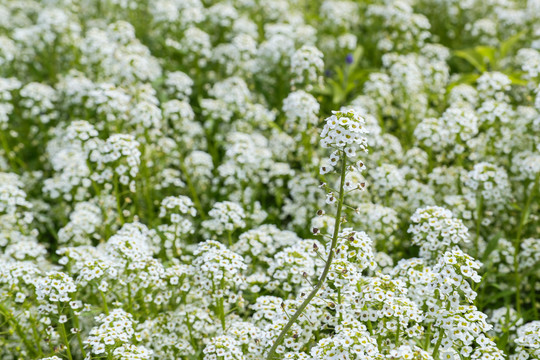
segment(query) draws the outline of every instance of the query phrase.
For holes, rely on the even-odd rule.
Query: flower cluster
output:
[[[468,230],[463,224],[461,220],[454,218],[451,211],[440,207],[427,207],[416,210],[411,219],[411,225],[408,230],[409,233],[413,234],[412,239],[413,244],[420,246],[420,256],[429,259],[436,259],[441,254],[455,246],[468,241]]]
[[[324,127],[321,134],[321,146],[327,148],[338,148],[346,152],[350,156],[354,156],[358,150],[367,152],[367,139],[363,135],[369,132],[368,131],[365,125],[365,120],[354,110],[347,110],[345,111],[334,111],[332,116],[326,119]],[[332,158],[330,158],[331,164],[333,163]]]

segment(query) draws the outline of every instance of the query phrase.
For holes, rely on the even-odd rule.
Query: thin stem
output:
[[[8,143],[7,140],[4,135],[4,131],[0,131],[0,138],[4,151],[13,170],[13,171],[17,172],[19,169],[16,160],[17,158],[14,153],[10,148]]]
[[[426,339],[424,346],[424,350],[427,350],[429,346],[429,344],[431,340],[431,329],[432,325],[431,322],[428,326],[426,333],[426,336],[425,341]]]
[[[228,240],[229,248],[232,248],[233,243],[232,239],[232,235],[231,231],[227,231],[228,236]]]
[[[437,360],[438,355],[439,353],[439,349],[441,345],[443,337],[444,332],[444,328],[442,326],[439,331],[438,336],[437,342],[434,348],[434,350],[432,355],[433,359]],[[450,302],[447,302],[446,309],[448,311],[450,307]]]
[[[186,323],[188,328],[190,339],[191,344],[192,346],[195,350],[197,352],[199,351],[199,347],[197,341],[194,337],[193,334],[192,325],[189,320],[189,318],[190,317],[186,316]]]
[[[531,303],[532,307],[535,320],[536,319],[538,319],[538,315],[537,303],[536,298],[538,295],[535,290],[536,280],[534,275],[532,275],[531,278],[531,285],[530,283],[531,292],[530,296],[532,304]]]
[[[65,323],[59,323],[60,331],[61,335],[65,345],[66,345],[66,350],[68,359],[71,360],[73,359],[72,356],[69,342],[64,324]],[[61,309],[59,304],[58,306],[58,310],[59,316],[61,316],[60,314],[62,314]]]
[[[86,351],[85,353],[83,342],[81,336],[81,330],[79,320],[77,315],[72,311],[73,315],[73,322],[77,331],[76,335],[79,346],[83,357],[84,359],[86,356]]]
[[[38,351],[38,355],[41,357],[43,356],[43,352],[42,350],[40,337],[37,330],[37,327],[35,318],[32,315],[30,318],[32,325],[32,331],[35,343],[35,347],[36,346]]]
[[[129,283],[127,284],[128,296],[128,300],[129,312],[132,313],[133,313],[133,299],[131,289],[131,287]]]
[[[342,209],[343,208],[344,188],[345,177],[347,157],[343,152],[342,154],[342,164],[341,171],[340,188],[336,214],[334,232],[326,264],[322,274],[318,282],[314,288],[292,316],[284,327],[271,348],[266,358],[268,360],[273,359],[277,348],[284,339],[287,333],[310,302],[313,299],[324,283],[328,274],[334,255],[334,250],[337,244],[337,241],[340,228]]]
[[[398,323],[396,333],[395,343],[396,348],[399,348],[400,344],[400,338],[401,324],[398,320]]]
[[[373,326],[371,321],[369,319],[367,322],[368,328],[370,335],[374,336],[373,335]]]
[[[99,292],[100,292],[103,304],[103,307],[106,315],[109,315],[108,307],[106,297],[103,291],[99,290]]]
[[[120,219],[122,226],[125,222],[125,221],[122,210],[120,193],[119,190],[118,179],[116,175],[115,174],[113,181],[115,196],[116,200],[117,212]]]
[[[444,330],[442,327],[439,331],[438,338],[437,342],[434,349],[432,357],[436,360],[439,352],[440,344],[441,346]]]
[[[226,327],[226,322],[225,315],[226,317],[224,305],[224,300],[223,296],[224,292],[224,279],[221,279],[220,286],[220,287],[222,294],[219,298],[218,302],[219,308],[219,315],[222,327],[222,330],[225,331]]]
[[[191,194],[191,196],[195,206],[197,209],[202,220],[206,220],[206,214],[205,216],[204,210],[201,204],[198,194],[189,174],[185,165],[183,159],[180,159],[180,166]]]
[[[526,202],[525,206],[522,211],[516,237],[514,241],[514,268],[516,287],[516,309],[520,314],[521,310],[521,276],[519,272],[519,263],[518,258],[522,235],[524,227],[528,220],[530,213],[530,207],[536,191],[539,185],[540,174],[537,174],[532,188],[530,193],[526,197]]]
[[[320,259],[326,263],[327,260],[323,257],[322,256],[318,250],[316,253],[316,254]]]
[[[476,257],[479,258],[479,246],[480,230],[482,221],[483,209],[483,196],[482,196],[479,191],[477,195],[476,218],[476,232],[474,244]]]
[[[11,322],[15,328],[17,335],[21,338],[27,349],[29,351],[33,354],[35,353],[35,350],[31,343],[27,338],[25,334],[25,332],[17,320],[17,318],[13,315],[0,303],[0,311],[5,315],[7,323]]]
[[[144,194],[147,210],[148,219],[149,223],[153,223],[154,217],[154,206],[151,193],[152,191],[151,180],[150,182],[151,177],[149,171],[149,169],[146,162],[144,163],[143,170],[146,180],[144,183]],[[146,148],[145,151],[146,153]]]
[[[342,301],[341,290],[340,288],[337,289],[338,297],[338,305],[341,306]],[[342,322],[343,320],[343,314],[341,310],[339,313],[339,321]]]

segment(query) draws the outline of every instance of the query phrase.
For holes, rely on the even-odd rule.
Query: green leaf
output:
[[[526,86],[528,83],[528,81],[521,79],[520,75],[508,74],[507,75],[509,79],[510,79],[512,84],[515,85]]]
[[[332,94],[332,90],[331,90],[330,86],[321,87],[317,86],[315,86],[312,91],[314,94],[319,95],[324,95],[328,96]]]
[[[514,295],[514,290],[508,290],[506,291],[502,291],[497,293],[490,296],[485,300],[490,300],[486,303],[490,304],[491,303],[496,303],[496,301],[500,299],[505,297]]]
[[[342,69],[336,66],[335,69],[336,74],[337,78],[341,84],[344,80],[344,73]]]
[[[500,49],[499,53],[501,58],[502,58],[506,57],[511,50],[526,33],[526,29],[510,37],[502,42],[500,46]]]
[[[489,241],[484,252],[482,261],[485,262],[488,258],[491,252],[492,252],[496,249],[500,238],[502,238],[502,234],[500,231],[498,234]]]
[[[496,67],[497,60],[496,57],[496,49],[492,47],[484,46],[478,46],[474,48],[475,52],[479,54],[482,58],[484,64],[488,63],[492,65],[492,67]]]
[[[511,203],[510,206],[515,209],[519,211],[521,211],[522,210],[520,206],[517,203],[513,202],[515,203]]]
[[[482,55],[477,52],[473,49],[469,49],[465,50],[458,50],[454,51],[454,55],[461,58],[465,60],[474,67],[477,71],[482,72],[486,71],[486,67],[483,61],[483,59]]]
[[[447,86],[447,93],[454,87],[461,84],[472,84],[478,79],[480,75],[478,74],[471,73],[469,74],[465,74],[461,76],[455,81]]]
[[[353,53],[353,62],[350,66],[350,70],[351,72],[355,70],[358,66],[363,55],[364,50],[362,46],[358,46]]]
[[[352,90],[356,88],[356,84],[353,82],[349,82],[347,85],[345,90],[346,94],[349,94]]]
[[[333,89],[333,100],[332,98],[333,103],[338,105],[341,104],[341,103],[345,96],[344,92],[341,87],[341,84],[339,84],[334,81],[333,81],[332,85]]]

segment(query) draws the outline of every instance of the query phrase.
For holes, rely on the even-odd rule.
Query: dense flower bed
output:
[[[540,359],[540,1],[531,0],[0,0],[0,359],[200,359],[389,360]]]

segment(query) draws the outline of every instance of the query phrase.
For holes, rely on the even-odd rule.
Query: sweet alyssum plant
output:
[[[296,357],[286,350],[303,337],[300,328],[292,329],[296,321],[310,318],[302,312],[311,307],[324,306],[329,311],[323,326],[333,329],[333,334],[321,339],[312,346],[306,358],[321,359],[386,358],[457,359],[461,357],[503,359],[505,355],[487,335],[491,327],[486,321],[487,316],[472,305],[477,295],[470,285],[481,281],[477,271],[482,264],[459,249],[459,245],[470,241],[466,227],[446,209],[438,207],[428,207],[418,210],[413,216],[409,232],[414,234],[414,243],[420,246],[420,258],[404,259],[387,275],[377,270],[372,241],[365,233],[342,227],[347,221],[344,209],[349,210],[345,200],[345,194],[357,190],[363,190],[366,186],[361,173],[365,168],[363,162],[357,159],[357,151],[367,151],[365,120],[353,110],[337,111],[326,120],[321,136],[321,145],[335,151],[321,163],[320,174],[337,172],[339,187],[335,190],[323,183],[328,190],[326,203],[335,206],[336,211],[330,234],[324,234],[326,238],[324,251],[314,248],[318,256],[325,255],[325,265],[317,282],[302,291],[296,306],[289,307],[280,332],[267,354],[267,359]],[[366,268],[375,271],[370,275],[363,274]],[[322,229],[314,228],[314,234],[320,233]],[[287,338],[286,346],[280,345]]]
[[[339,188],[335,190],[328,187],[329,191],[326,198],[327,203],[336,207],[332,236],[326,242],[327,244],[325,266],[317,282],[291,317],[268,352],[267,359],[273,359],[277,348],[281,343],[289,330],[298,318],[324,285],[330,271],[335,271],[335,267],[331,267],[336,253],[340,250],[337,246],[339,240],[346,240],[340,232],[341,224],[346,222],[343,212],[345,196],[347,192],[364,189],[366,183],[361,183],[351,177],[351,173],[357,175],[365,168],[362,162],[357,159],[357,152],[367,152],[367,141],[363,134],[368,133],[364,119],[353,110],[345,111],[335,111],[331,117],[327,118],[321,135],[321,147],[334,150],[328,159],[324,159],[320,169],[320,174],[323,175],[334,172],[339,173]],[[354,241],[354,231],[344,236],[350,236]],[[318,234],[321,230],[315,227],[313,233]]]

